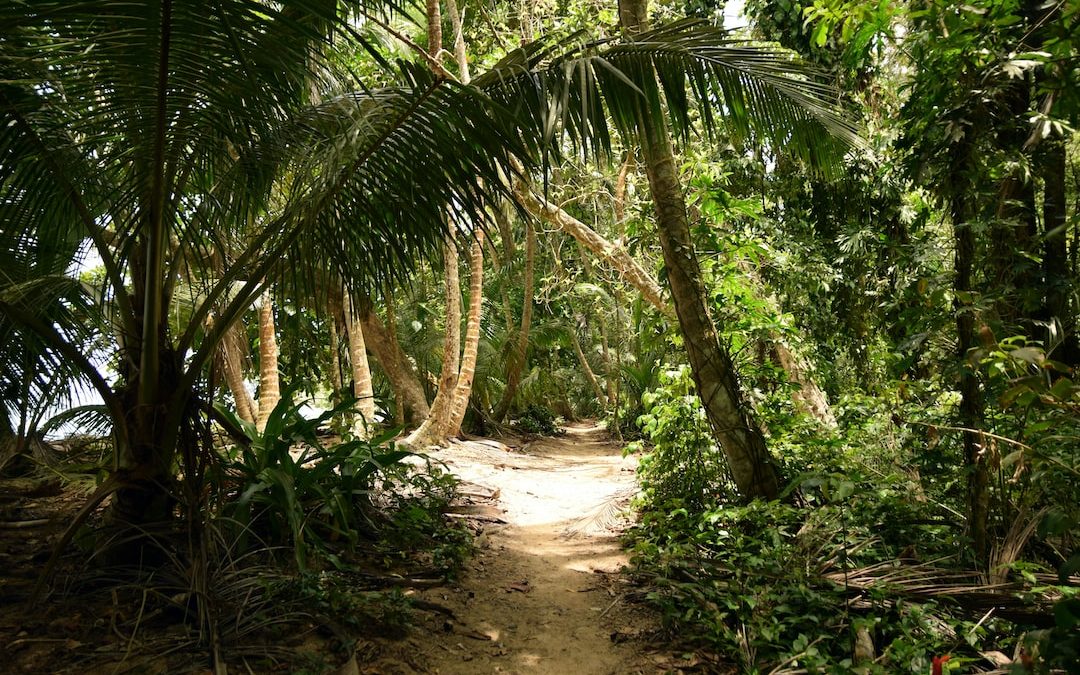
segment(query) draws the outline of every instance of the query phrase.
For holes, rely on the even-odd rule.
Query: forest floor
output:
[[[357,655],[338,671],[339,675],[421,673],[437,675],[503,673],[590,675],[675,672],[698,665],[673,657],[658,636],[658,621],[642,603],[631,600],[642,593],[621,571],[628,558],[618,539],[628,523],[629,504],[636,491],[636,457],[625,457],[603,428],[591,423],[575,423],[561,436],[533,438],[476,439],[455,443],[431,455],[462,480],[453,513],[476,533],[475,550],[454,582],[406,591],[414,602],[413,625],[403,636],[357,640]],[[91,478],[66,483],[55,477],[44,481],[28,480],[25,490],[18,479],[6,479],[0,492],[0,663],[2,672],[116,672],[137,664],[133,672],[160,672],[167,669],[151,630],[145,641],[116,632],[121,610],[115,597],[109,602],[76,593],[25,614],[23,606],[57,537],[95,486]],[[325,637],[314,636],[310,630],[287,641],[305,652],[325,652]],[[78,565],[64,573],[78,578]],[[329,654],[322,661],[332,663],[339,658]],[[72,550],[68,563],[81,556]]]
[[[648,643],[656,631],[655,620],[642,607],[626,600],[633,589],[619,571],[628,560],[618,540],[630,499],[636,491],[634,457],[623,458],[620,446],[610,441],[602,428],[586,423],[569,425],[564,436],[538,438],[517,450],[483,439],[454,444],[435,455],[464,481],[460,490],[467,503],[460,511],[483,524],[476,551],[456,585],[425,590],[417,596],[450,609],[454,616],[443,616],[425,631],[422,625],[409,640],[408,668],[383,660],[366,672],[425,672],[443,674],[507,673],[590,674],[665,672],[673,665],[663,653],[652,653]]]

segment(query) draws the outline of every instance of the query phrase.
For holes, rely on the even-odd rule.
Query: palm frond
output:
[[[666,114],[678,136],[685,139],[695,129],[694,118],[708,136],[722,129],[737,139],[772,143],[822,169],[833,167],[849,146],[860,143],[857,124],[840,109],[840,94],[828,84],[822,73],[789,51],[731,39],[725,32],[699,20],[687,19],[642,34],[632,40],[581,43],[579,35],[563,41],[563,53],[554,46],[524,48],[510,54],[491,71],[473,82],[530,123],[529,129],[548,143],[547,149],[557,154],[556,136],[563,133],[579,153],[607,158],[611,151],[611,124],[622,135],[635,139],[641,119],[657,119]]]

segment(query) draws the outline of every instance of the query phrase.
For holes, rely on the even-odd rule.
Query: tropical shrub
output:
[[[551,409],[542,405],[533,403],[527,406],[520,416],[515,421],[515,427],[526,433],[548,436],[558,435],[561,430],[557,423],[557,418]]]
[[[250,443],[231,449],[222,467],[219,487],[223,491],[221,513],[225,522],[232,522],[242,549],[256,541],[274,547],[290,547],[297,566],[302,570],[313,564],[312,553],[340,567],[339,552],[353,550],[362,539],[376,540],[376,534],[390,533],[396,542],[441,528],[437,515],[453,495],[454,482],[430,462],[420,469],[404,461],[418,456],[396,448],[388,441],[394,431],[366,440],[351,438],[328,444],[319,435],[320,428],[352,410],[353,401],[347,401],[309,420],[301,415],[302,404],[293,403],[286,395],[272,412],[263,432],[233,415],[233,422],[249,436]]]

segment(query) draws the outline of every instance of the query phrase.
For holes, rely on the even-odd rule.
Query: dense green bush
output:
[[[521,414],[515,421],[514,426],[521,431],[532,434],[551,436],[559,434],[561,430],[557,422],[557,418],[550,408],[534,403],[527,406]]]
[[[273,409],[263,432],[234,416],[232,421],[249,436],[250,442],[231,449],[214,482],[219,491],[221,521],[235,530],[234,535],[241,551],[250,545],[290,548],[301,571],[313,565],[312,555],[339,567],[347,564],[343,557],[363,541],[386,556],[393,552],[431,549],[433,555],[453,567],[462,559],[462,534],[448,529],[440,515],[454,494],[456,481],[427,459],[419,466],[406,460],[422,456],[395,448],[389,440],[391,432],[366,440],[348,437],[337,443],[327,443],[319,434],[320,428],[351,412],[351,400],[308,420],[299,413],[303,404],[293,404],[287,396]]]
[[[903,437],[883,449],[853,443],[880,441],[891,411],[874,400],[852,401],[837,411],[853,431],[844,442],[794,422],[784,435],[773,430],[773,446],[782,449],[791,481],[784,502],[738,504],[692,388],[687,370],[666,372],[659,388],[645,397],[649,411],[638,420],[649,443],[629,446],[644,452],[638,471],[643,490],[637,502],[639,521],[629,535],[634,573],[647,588],[647,599],[657,607],[672,638],[739,664],[742,673],[769,672],[779,665],[804,672],[926,673],[933,657],[951,653],[954,667],[980,659],[979,650],[996,649],[1011,653],[1023,629],[992,614],[983,621],[963,606],[919,591],[917,587],[959,579],[965,549],[962,522],[942,515],[941,490],[928,491],[896,461],[907,445]],[[858,664],[855,656],[856,641],[872,640],[875,656]],[[879,583],[865,584],[867,578],[887,579]],[[873,466],[865,466],[864,458],[876,458]]]
[[[734,494],[726,473],[726,465],[709,428],[705,413],[695,392],[689,367],[684,366],[660,374],[660,387],[641,396],[646,412],[636,420],[647,442],[635,442],[628,445],[627,452],[640,452],[639,475],[643,504],[690,509],[693,513]]]

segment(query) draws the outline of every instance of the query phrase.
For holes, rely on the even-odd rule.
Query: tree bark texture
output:
[[[271,294],[267,290],[262,297],[259,309],[259,361],[260,383],[256,427],[261,433],[264,429],[271,412],[280,400],[280,386],[278,360],[279,355]]]
[[[454,55],[458,68],[458,72],[459,78],[462,83],[467,84],[471,81],[462,26],[462,17],[457,4],[455,0],[446,0],[446,9],[454,35]]]
[[[470,285],[469,308],[461,363],[453,399],[447,431],[447,436],[454,436],[460,433],[470,397],[475,374],[480,337],[480,326],[482,315],[483,297],[484,231],[477,229],[470,251]]]
[[[361,438],[370,438],[370,430],[375,421],[376,408],[365,339],[360,318],[354,311],[349,297],[346,293],[344,297],[344,312],[348,327],[348,342],[351,368],[353,380],[353,394],[357,401],[356,406],[359,417],[354,425],[354,433]]]
[[[989,484],[990,477],[982,433],[984,404],[976,366],[969,362],[969,353],[976,345],[976,311],[970,300],[963,300],[975,291],[972,274],[976,248],[975,234],[972,228],[969,196],[976,193],[966,176],[970,164],[966,144],[954,149],[950,203],[955,245],[955,307],[957,332],[957,356],[961,364],[959,387],[961,395],[960,419],[963,429],[963,446],[967,475],[967,529],[977,562],[984,565],[989,558],[990,546],[988,527],[990,501]]]
[[[343,386],[343,381],[341,367],[339,320],[342,313],[335,303],[331,302],[328,313],[328,326],[330,346],[330,360],[329,373],[331,389],[331,399],[334,404],[339,403]]]
[[[361,326],[366,338],[366,343],[373,353],[383,370],[396,394],[402,397],[405,422],[411,426],[418,426],[429,416],[430,408],[423,386],[416,372],[389,325],[384,325],[376,313],[369,298],[360,298],[360,314]]]
[[[256,408],[255,403],[244,382],[244,373],[246,332],[242,320],[238,320],[234,325],[230,326],[223,336],[219,349],[219,360],[225,381],[234,399],[237,414],[241,419],[250,423],[256,423]]]
[[[444,337],[442,361],[438,389],[428,415],[419,428],[407,437],[406,443],[415,447],[424,447],[442,442],[446,438],[460,366],[461,334],[461,299],[457,249],[453,241],[448,241],[444,248],[444,283],[446,314],[446,324]]]
[[[1068,225],[1065,177],[1067,165],[1066,158],[1066,146],[1064,140],[1047,141],[1041,157],[1040,172],[1043,183],[1043,210],[1044,244],[1042,270],[1045,281],[1045,291],[1040,319],[1049,322],[1056,320],[1062,332],[1056,337],[1048,333],[1046,342],[1048,349],[1055,341],[1060,340],[1056,352],[1051,353],[1051,357],[1066,364],[1075,369],[1080,365],[1080,339],[1074,319],[1075,313],[1070,306],[1073,284],[1069,268],[1066,240]]]
[[[581,345],[576,328],[572,326],[569,331],[570,337],[578,359],[584,373],[594,392],[602,406],[606,406],[607,400],[604,390],[590,365]],[[578,316],[578,325],[584,327],[586,324],[583,316]]]
[[[743,397],[727,347],[722,342],[708,312],[704,283],[691,237],[684,195],[679,179],[665,120],[651,118],[643,108],[639,114],[640,138],[646,170],[656,213],[658,231],[672,296],[698,392],[716,438],[725,454],[733,480],[741,494],[748,499],[759,497],[773,499],[779,494],[779,477],[760,430],[752,419],[749,406]],[[620,20],[627,35],[631,37],[648,29],[647,0],[619,0]]]
[[[429,54],[437,59],[442,47],[442,28],[440,6],[439,0],[426,0],[426,10],[428,34],[427,48]]]

